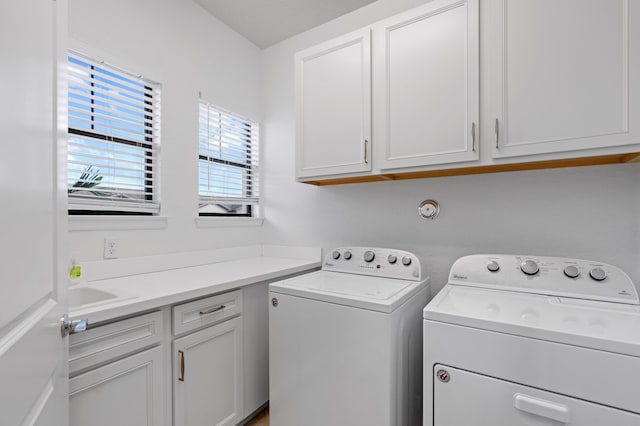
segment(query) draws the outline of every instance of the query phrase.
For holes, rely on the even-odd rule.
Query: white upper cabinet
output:
[[[371,171],[370,153],[371,133],[371,51],[370,30],[366,28],[297,53],[295,57],[296,111],[296,149],[297,177],[302,178],[359,172]]]
[[[457,1],[447,0],[436,0],[376,24],[373,28],[374,66],[373,91],[374,95],[376,144],[384,149],[380,163],[382,169],[420,166],[477,160],[479,148],[479,24],[478,0]]]
[[[491,127],[495,138],[492,144],[493,157],[505,157],[627,145],[640,143],[640,79],[640,34],[638,30],[639,3],[627,0],[487,0],[484,24],[488,25],[487,39],[483,41],[483,55],[487,55],[487,89],[482,96],[488,96],[490,107],[483,117],[483,124]]]

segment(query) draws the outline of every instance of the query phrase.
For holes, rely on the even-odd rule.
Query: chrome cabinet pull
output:
[[[471,130],[472,134],[472,150],[475,151],[475,133],[476,133],[475,129],[476,125],[475,122],[472,122]]]
[[[200,311],[199,314],[201,315],[205,315],[217,312],[226,308],[226,306],[224,305],[220,305],[218,306],[205,311]]]
[[[368,140],[366,138],[364,141],[364,163],[367,164],[368,164],[367,151]]]
[[[184,352],[180,350],[179,352],[178,350],[180,369],[178,379],[179,381],[184,382],[185,370],[185,365]]]
[[[496,144],[496,148],[499,149],[499,121],[497,117],[495,120],[495,126]]]

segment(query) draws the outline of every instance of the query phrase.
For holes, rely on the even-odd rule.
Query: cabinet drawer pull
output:
[[[185,372],[185,365],[184,352],[180,350],[179,352],[178,350],[180,369],[178,379],[179,381],[184,382]]]
[[[364,142],[364,163],[367,164],[368,164],[367,151],[368,140],[365,139]]]
[[[475,140],[476,126],[475,122],[472,122],[471,128],[472,138],[472,149],[475,153]]]
[[[222,310],[226,308],[226,306],[224,305],[220,305],[218,306],[205,311],[199,311],[200,316],[201,315],[205,315],[217,312]]]
[[[496,144],[496,149],[499,149],[499,121],[497,117],[495,120],[495,126]]]

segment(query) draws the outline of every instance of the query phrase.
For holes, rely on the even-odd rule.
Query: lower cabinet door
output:
[[[242,318],[238,317],[175,340],[173,345],[174,387],[174,426],[218,426],[235,425],[243,418],[242,411]]]
[[[541,390],[442,365],[435,365],[433,370],[434,410],[433,425],[438,426],[475,426],[480,425],[503,426],[558,426],[562,425],[591,426],[613,425],[620,426],[640,426],[640,415],[546,391]],[[425,424],[430,424],[426,418]]]
[[[70,404],[70,426],[140,426],[163,425],[163,357],[161,347],[156,347],[71,378],[69,382]]]

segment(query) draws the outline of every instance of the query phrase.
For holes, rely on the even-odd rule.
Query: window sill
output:
[[[263,225],[264,218],[248,217],[199,217],[195,219],[197,229],[198,228],[206,228],[229,227],[258,227]]]
[[[114,230],[149,230],[166,229],[168,226],[168,218],[160,216],[98,216],[68,216],[69,231],[91,231]]]

